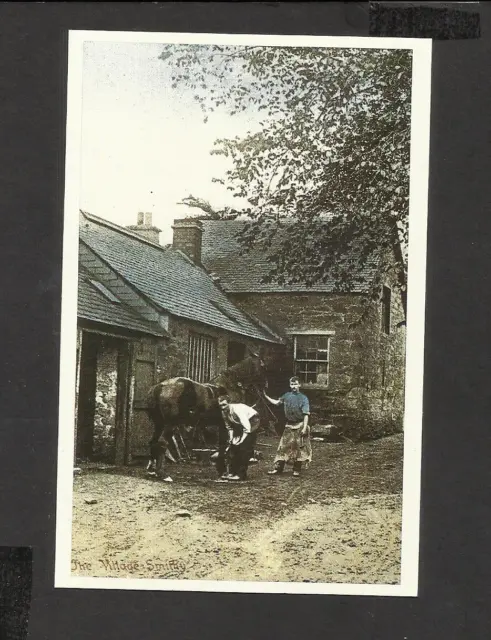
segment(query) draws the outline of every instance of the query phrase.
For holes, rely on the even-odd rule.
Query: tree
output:
[[[215,209],[210,203],[210,202],[204,199],[190,195],[186,197],[181,201],[176,204],[180,205],[184,205],[193,208],[197,208],[201,210],[205,213],[207,218],[214,219],[219,219],[222,217],[220,212]]]
[[[189,195],[176,204],[180,205],[184,205],[190,208],[198,209],[204,212],[205,216],[198,216],[208,219],[213,219],[215,220],[232,218],[236,217],[236,213],[232,211],[230,207],[226,207],[220,210],[213,207],[210,202],[202,198],[196,197],[192,195]]]
[[[407,242],[409,193],[411,65],[411,51],[405,50],[299,48],[262,46],[248,47],[185,45],[168,45],[160,57],[172,66],[174,87],[188,86],[205,113],[214,109],[226,109],[230,115],[247,110],[264,113],[261,129],[242,138],[216,140],[213,152],[231,158],[232,168],[219,181],[248,204],[233,211],[234,215],[245,214],[248,218],[239,239],[245,248],[261,242],[269,255],[272,267],[269,278],[282,282],[311,284],[334,277],[337,291],[346,291],[365,278],[364,268],[368,262],[376,266],[371,275],[368,299],[378,299],[381,285],[387,276],[394,276],[406,311],[406,266],[401,244]]]

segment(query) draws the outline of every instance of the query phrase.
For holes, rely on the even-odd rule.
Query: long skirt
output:
[[[277,452],[274,461],[275,463],[281,461],[292,464],[296,461],[301,462],[311,462],[312,458],[312,450],[310,436],[310,427],[305,436],[301,437],[301,427],[286,425],[278,446]]]

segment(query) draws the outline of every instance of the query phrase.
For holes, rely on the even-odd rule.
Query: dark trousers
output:
[[[246,438],[242,444],[238,446],[231,445],[228,454],[230,465],[230,473],[234,475],[239,475],[239,477],[246,476],[249,460],[254,454],[254,450],[256,443],[259,428],[259,417],[256,416],[251,419],[251,424],[255,430],[250,434]],[[227,470],[227,458],[228,436],[228,431],[223,423],[219,425],[218,438],[218,456],[215,465],[219,477],[225,474]],[[241,452],[234,451],[234,449],[241,449]],[[233,462],[234,457],[237,459]],[[246,461],[244,468],[244,460]]]
[[[256,436],[255,431],[254,433],[247,435],[243,442],[239,445],[230,445],[230,471],[232,475],[237,475],[240,479],[245,480],[247,477],[247,471],[250,459],[253,455]]]

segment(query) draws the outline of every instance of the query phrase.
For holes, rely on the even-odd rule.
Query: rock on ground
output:
[[[394,436],[367,444],[340,444],[314,443],[314,462],[300,479],[294,479],[290,472],[281,477],[267,477],[275,447],[264,448],[266,459],[250,467],[250,482],[216,485],[214,466],[199,464],[168,465],[174,483],[166,484],[146,476],[143,469],[116,469],[84,473],[74,478],[73,541],[72,570],[75,575],[138,578],[176,578],[185,579],[398,584],[400,571],[402,456],[402,436]],[[259,442],[274,444],[274,438],[260,438]],[[89,497],[98,501],[89,506],[85,499]],[[193,516],[175,517],[180,511]]]

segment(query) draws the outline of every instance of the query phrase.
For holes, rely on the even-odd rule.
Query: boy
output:
[[[286,419],[286,426],[279,443],[274,463],[274,469],[268,472],[271,476],[281,474],[284,470],[285,463],[293,463],[293,477],[299,477],[303,462],[312,462],[312,452],[308,422],[310,412],[309,399],[300,392],[300,380],[295,376],[290,378],[290,387],[291,391],[284,394],[278,399],[271,398],[264,392],[265,399],[274,405],[283,405]]]

